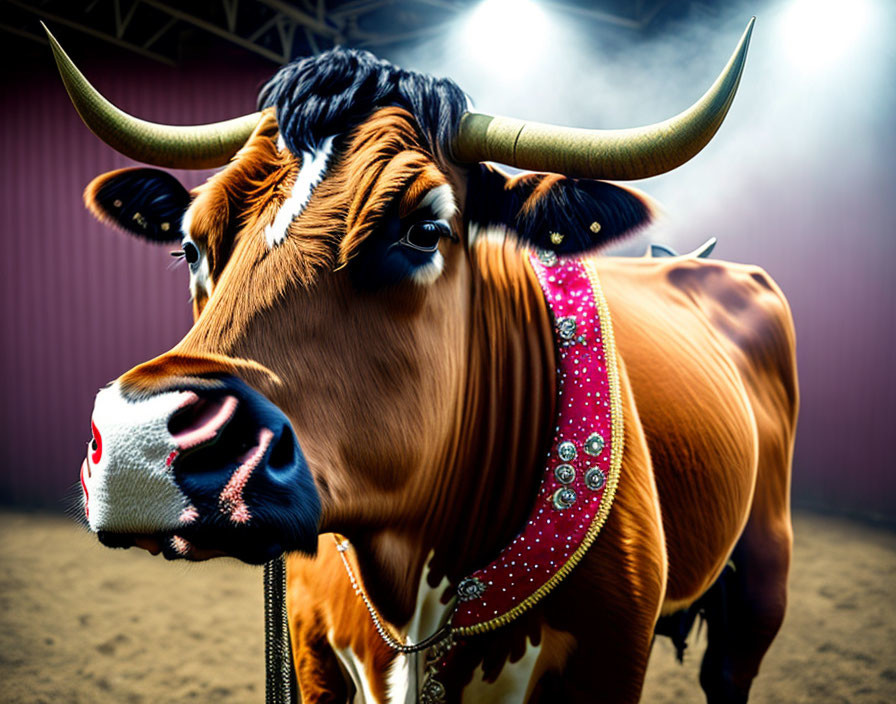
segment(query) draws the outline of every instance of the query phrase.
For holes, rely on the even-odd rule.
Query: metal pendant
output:
[[[576,474],[574,467],[572,465],[564,463],[557,466],[554,471],[556,479],[562,484],[569,484],[574,481]]]
[[[548,250],[537,250],[536,255],[541,263],[546,267],[554,267],[558,262],[558,256],[554,251]]]
[[[566,509],[573,505],[577,498],[577,496],[574,490],[568,487],[564,487],[557,490],[553,495],[552,502],[555,509],[562,510]]]
[[[445,702],[446,692],[444,685],[436,679],[434,672],[428,672],[421,688],[418,702],[421,704],[442,704]]]
[[[588,436],[584,444],[584,451],[588,454],[596,457],[601,453],[605,446],[605,442],[602,436],[595,432]]]
[[[474,600],[482,596],[486,588],[486,584],[475,577],[466,577],[458,584],[457,591],[458,599],[463,602]]]
[[[566,341],[574,340],[577,328],[576,318],[571,316],[569,317],[560,318],[557,322],[557,328],[560,338]]]
[[[557,450],[559,458],[564,462],[570,462],[576,458],[577,454],[576,448],[573,442],[569,441],[562,441],[558,446],[558,450]]]
[[[603,471],[597,467],[592,467],[585,472],[585,484],[590,490],[597,491],[603,488],[606,482],[606,477]]]

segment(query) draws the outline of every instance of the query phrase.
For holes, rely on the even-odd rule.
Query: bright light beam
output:
[[[464,25],[464,42],[471,57],[482,65],[483,69],[505,66],[517,76],[522,70],[539,59],[549,42],[549,31],[550,21],[543,9],[534,0],[484,0],[472,10]]]
[[[812,72],[825,71],[846,60],[859,42],[866,34],[871,23],[870,0],[792,0],[781,18],[781,40],[790,61],[798,68]]]

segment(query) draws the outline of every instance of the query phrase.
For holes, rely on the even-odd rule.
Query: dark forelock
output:
[[[346,133],[359,124],[378,107],[395,106],[408,110],[416,120],[433,153],[449,155],[451,141],[467,105],[467,97],[453,81],[402,69],[366,51],[337,47],[321,54],[295,61],[283,67],[265,84],[259,95],[259,108],[275,107],[281,134],[286,144],[294,154],[314,150],[326,137]]]

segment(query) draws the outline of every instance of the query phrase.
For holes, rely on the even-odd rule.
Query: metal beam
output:
[[[162,11],[176,18],[223,38],[279,64],[283,63],[283,57],[275,52],[256,44],[213,23],[172,7],[157,0],[141,0],[146,4]]]
[[[172,17],[164,24],[148,39],[142,45],[144,49],[148,49],[153,44],[161,38],[172,26],[176,24],[178,20]]]
[[[291,58],[293,42],[296,28],[296,24],[288,19],[281,16],[277,24],[277,29],[280,40],[283,53],[283,63],[287,63]]]
[[[323,20],[319,20],[294,6],[282,0],[257,0],[261,3],[271,8],[296,21],[297,23],[325,36],[334,37],[339,33],[337,29],[329,25]]]
[[[235,32],[237,18],[238,12],[239,0],[221,0],[227,23],[227,27],[230,32]]]
[[[48,40],[43,36],[36,35],[19,28],[4,23],[0,23],[0,31],[5,32],[43,44],[48,44]]]
[[[136,10],[140,0],[133,0],[129,9],[123,18],[122,16],[121,9],[121,0],[114,0],[113,4],[114,8],[116,35],[117,38],[121,39]]]
[[[138,54],[175,68],[176,62],[165,56],[147,50],[141,47],[118,38],[113,35],[106,34],[88,26],[73,21],[67,18],[51,13],[46,12],[20,0],[6,0],[7,4],[29,12],[51,22],[68,27]]]
[[[254,42],[258,39],[276,24],[282,16],[280,15],[274,15],[257,28],[248,38],[248,40]]]

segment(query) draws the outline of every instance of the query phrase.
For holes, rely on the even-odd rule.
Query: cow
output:
[[[91,442],[81,470],[86,520],[105,546],[143,548],[171,559],[199,560],[226,555],[257,565],[288,553],[288,610],[295,669],[302,701],[431,702],[492,701],[637,702],[655,633],[671,634],[680,650],[698,613],[706,620],[709,639],[699,678],[708,702],[743,702],[784,616],[792,536],[789,508],[790,467],[798,403],[792,320],[784,294],[761,268],[694,257],[599,257],[595,252],[646,225],[654,209],[646,195],[601,179],[636,180],[674,169],[697,153],[716,132],[733,99],[746,57],[752,21],[720,78],[697,104],[667,122],[628,131],[578,130],[479,114],[453,82],[400,69],[363,51],[338,48],[285,65],[261,90],[258,113],[211,125],[175,127],[145,122],[121,112],[92,88],[51,35],[51,45],[69,95],[88,126],[110,146],[148,165],[175,168],[224,167],[191,192],[163,170],[141,166],[100,175],[85,189],[86,206],[100,219],[150,242],[176,242],[189,270],[195,324],[173,349],[122,374],[96,395]],[[586,505],[597,512],[575,554],[524,600],[494,619],[457,627],[458,613],[535,579],[528,563],[503,583],[469,577],[504,558],[535,521],[560,521]],[[610,431],[554,445],[576,346],[593,345],[609,388],[599,401]],[[576,326],[551,307],[576,303],[547,293],[562,273],[595,308]],[[576,457],[600,458],[582,479]],[[538,492],[560,481],[547,502]],[[523,170],[507,176],[497,163]]]

